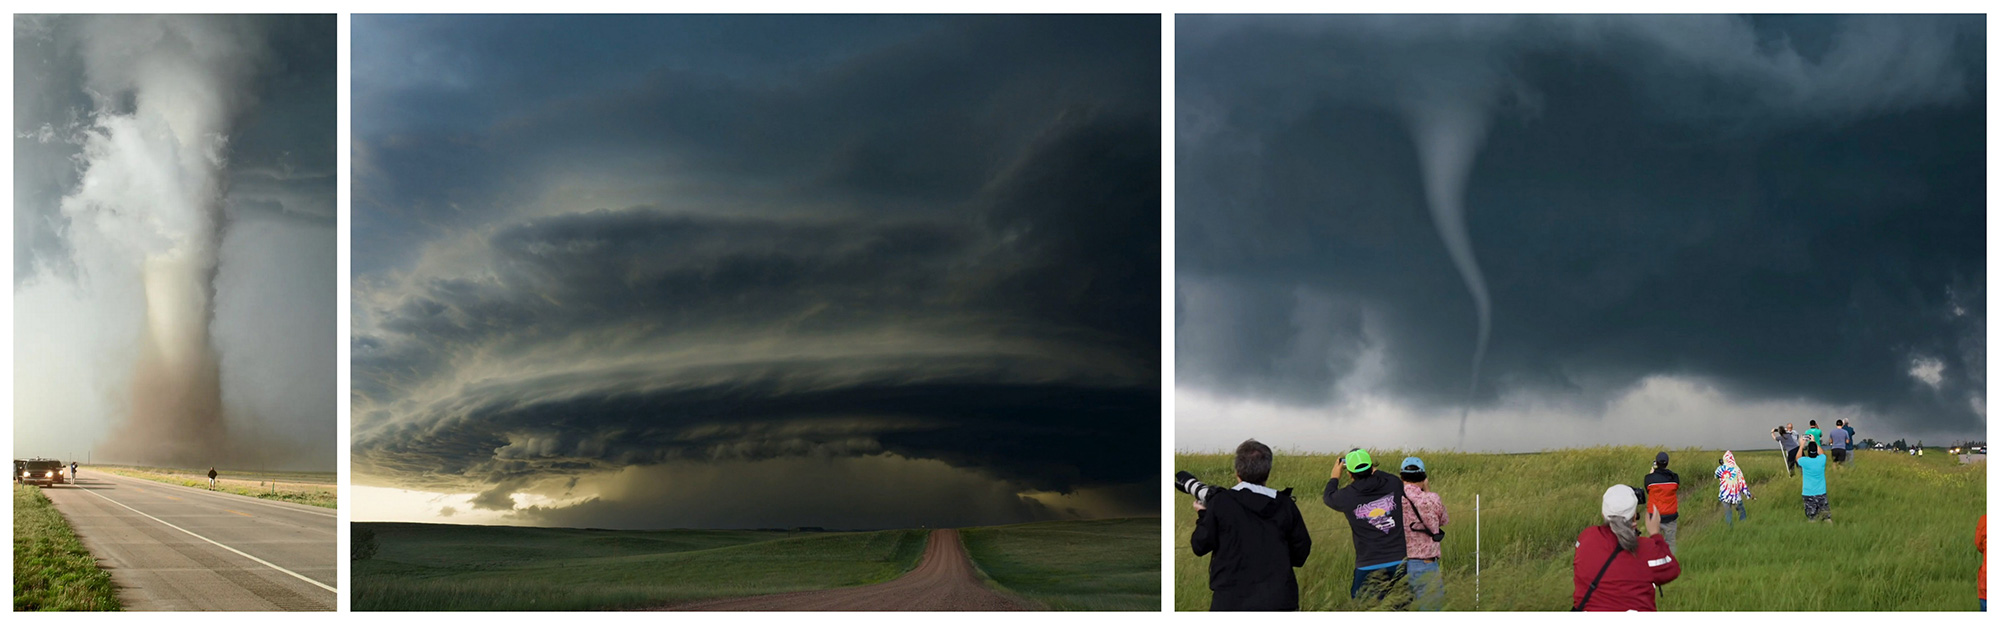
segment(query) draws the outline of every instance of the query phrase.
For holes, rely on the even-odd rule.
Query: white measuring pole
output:
[[[1481,496],[1475,493],[1475,610],[1477,610],[1480,602],[1480,574],[1481,568],[1480,564],[1481,542]]]

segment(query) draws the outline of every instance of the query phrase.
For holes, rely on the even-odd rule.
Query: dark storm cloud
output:
[[[1467,229],[1493,303],[1492,338],[1474,403],[1489,408],[1517,395],[1598,406],[1650,375],[1698,377],[1748,399],[1794,399],[1864,409],[1906,426],[1961,433],[1979,432],[1984,421],[1984,26],[1980,17],[1861,17],[1855,18],[1367,16],[1293,19],[1184,17],[1178,21],[1177,385],[1211,394],[1307,407],[1340,401],[1361,382],[1430,413],[1452,412],[1463,399],[1478,331],[1472,301],[1432,222],[1412,130],[1438,109],[1462,109],[1484,125],[1464,192]]]
[[[943,519],[1013,521],[1067,514],[1022,493],[1114,494],[1093,512],[1129,511],[1152,494],[1122,487],[1146,480],[1158,434],[1158,22],[1154,16],[1029,18],[655,18],[605,33],[587,28],[606,19],[439,20],[369,17],[357,19],[357,41],[410,32],[451,32],[443,41],[382,42],[470,85],[516,84],[572,65],[591,76],[548,78],[591,87],[571,93],[499,89],[495,99],[357,75],[357,186],[353,460],[359,482],[477,495],[473,508],[512,510],[529,494],[559,501],[522,509],[522,523],[758,526],[820,514],[854,527]],[[813,498],[659,513],[662,497],[707,498],[720,486],[611,478],[649,467],[729,482],[709,468],[738,466],[736,481],[871,467],[912,475],[902,486],[921,490],[918,466],[946,469],[980,495],[907,502],[901,515],[847,516]],[[497,42],[549,50],[554,58],[524,69],[480,57]],[[608,70],[594,62],[607,49],[645,61]],[[835,499],[873,488],[859,479],[820,488]],[[689,35],[635,46],[651,30]],[[438,114],[464,103],[472,121]],[[563,54],[580,39],[605,42]],[[811,37],[768,40],[801,28]]]
[[[331,17],[295,15],[236,20],[240,28],[256,31],[270,49],[259,51],[254,62],[258,76],[251,91],[239,95],[247,104],[244,119],[229,139],[230,210],[276,211],[310,216],[330,227],[334,216],[335,120],[335,41],[325,33],[331,28]],[[18,59],[15,81],[15,280],[29,277],[40,267],[69,272],[59,200],[79,182],[82,135],[89,126],[93,109],[80,41],[81,21],[71,16],[17,15],[14,44]]]

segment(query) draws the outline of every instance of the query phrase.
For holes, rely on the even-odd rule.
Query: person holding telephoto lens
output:
[[[1401,481],[1397,475],[1375,470],[1369,453],[1358,448],[1348,452],[1336,465],[1323,493],[1323,503],[1345,517],[1350,527],[1355,554],[1355,569],[1349,597],[1359,599],[1365,596],[1379,602],[1387,599],[1406,577],[1406,546],[1403,508],[1400,504],[1404,494]],[[1340,484],[1343,473],[1353,475],[1353,481],[1344,489]]]
[[[1239,483],[1231,490],[1206,485],[1184,470],[1175,475],[1176,488],[1193,496],[1197,519],[1190,541],[1195,556],[1213,555],[1210,560],[1211,611],[1298,611],[1300,594],[1293,569],[1304,565],[1310,553],[1311,541],[1304,522],[1289,489],[1279,491],[1266,486],[1274,458],[1269,447],[1253,439],[1243,442],[1236,450],[1234,469]]]

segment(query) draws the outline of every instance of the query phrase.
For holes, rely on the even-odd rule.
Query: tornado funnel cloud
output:
[[[117,462],[193,467],[239,462],[256,447],[230,431],[217,349],[212,339],[218,258],[229,179],[230,136],[255,99],[247,95],[267,50],[265,36],[248,18],[225,16],[91,16],[81,26],[83,67],[94,103],[82,146],[80,185],[62,200],[62,212],[71,223],[91,234],[76,246],[80,265],[134,270],[142,307],[137,344],[128,352],[130,373],[123,420],[96,446],[97,457]]]
[[[1469,410],[1477,386],[1491,331],[1491,304],[1488,288],[1474,252],[1465,220],[1464,194],[1469,174],[1488,127],[1488,115],[1482,107],[1427,104],[1411,107],[1409,122],[1420,165],[1427,204],[1433,223],[1473,301],[1477,318],[1477,339],[1458,430],[1459,442],[1463,446]]]

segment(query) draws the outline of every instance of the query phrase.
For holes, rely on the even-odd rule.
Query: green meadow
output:
[[[366,560],[352,561],[353,610],[588,610],[641,608],[708,599],[854,586],[890,580],[913,568],[923,552],[926,533],[920,530],[861,532],[712,531],[694,530],[634,531],[390,523],[353,523],[356,542],[371,531],[376,552]]]
[[[395,523],[353,523],[355,544],[373,544],[368,558],[351,561],[354,610],[590,610],[646,608],[710,599],[856,586],[893,580],[916,566],[928,539],[925,530],[854,532],[721,531],[698,530],[632,531]],[[1055,609],[1102,610],[1157,610],[1159,605],[1158,519],[1119,519],[1025,524],[960,530],[975,564],[995,588]]]
[[[1955,457],[1932,449],[1920,458],[1893,452],[1861,452],[1855,463],[1829,470],[1829,497],[1834,523],[1806,523],[1802,512],[1799,477],[1785,475],[1783,458],[1776,449],[1738,450],[1737,458],[1753,488],[1748,520],[1730,526],[1722,519],[1712,475],[1721,451],[1670,448],[1671,466],[1682,478],[1677,554],[1684,569],[1679,579],[1663,587],[1658,603],[1661,610],[1910,611],[1977,610],[1976,577],[1982,561],[1974,546],[1974,527],[1985,510],[1986,462],[1963,464]],[[1433,490],[1442,493],[1450,518],[1442,556],[1447,610],[1564,611],[1571,607],[1573,543],[1581,529],[1597,523],[1601,493],[1613,484],[1641,485],[1657,447],[1601,447],[1526,454],[1484,454],[1370,449],[1377,462],[1392,463],[1410,454],[1422,457],[1428,466]],[[1312,556],[1298,572],[1303,610],[1362,610],[1382,607],[1348,599],[1354,554],[1347,524],[1319,501],[1335,455],[1278,452],[1270,486],[1293,489],[1314,541]],[[1177,493],[1174,500],[1175,608],[1186,612],[1208,609],[1208,558],[1194,558],[1186,543],[1195,523],[1190,497]],[[1175,466],[1215,485],[1233,486],[1232,455],[1176,453]],[[1474,495],[1479,497],[1478,574],[1475,580]]]
[[[1155,517],[1034,523],[966,529],[959,532],[974,563],[993,586],[1055,610],[1159,611],[1160,603],[1159,519]]]
[[[109,573],[101,569],[92,554],[83,547],[66,521],[37,486],[15,484],[13,503],[14,525],[14,610],[19,611],[113,611],[121,609]]]

